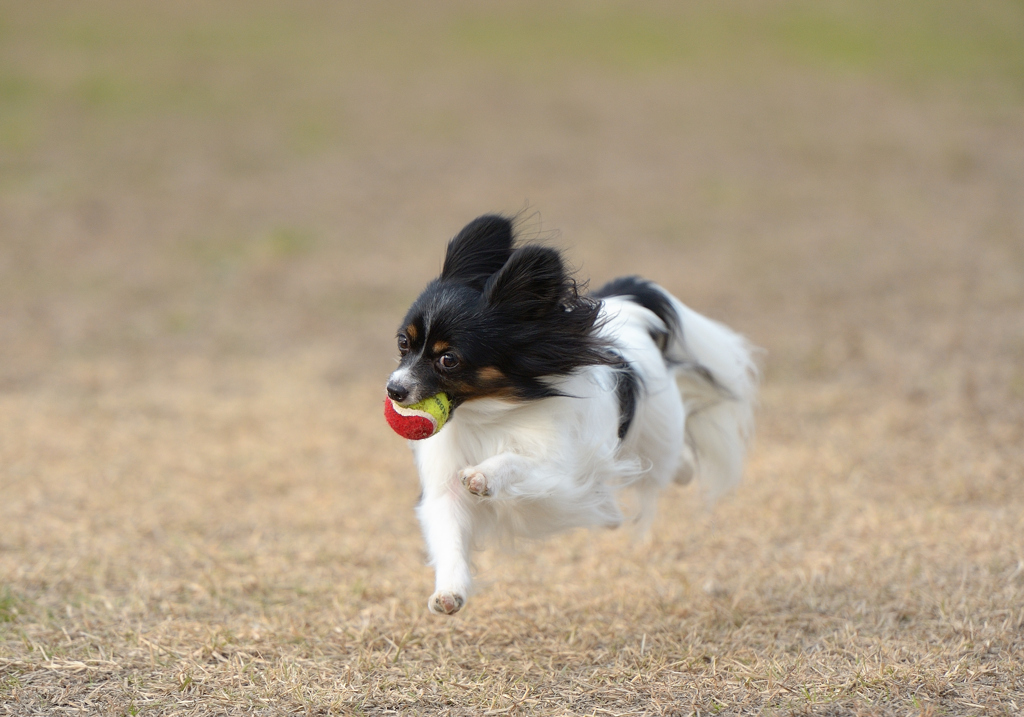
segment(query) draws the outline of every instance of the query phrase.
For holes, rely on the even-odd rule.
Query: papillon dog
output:
[[[503,539],[533,538],[581,526],[619,526],[629,517],[643,525],[652,519],[658,495],[672,482],[685,483],[695,476],[709,494],[718,495],[738,483],[751,430],[758,375],[751,346],[742,336],[690,309],[658,285],[636,277],[617,278],[590,294],[583,293],[557,250],[540,245],[517,245],[513,219],[487,214],[472,221],[449,242],[440,277],[430,282],[408,311],[396,336],[401,359],[386,386],[387,394],[398,406],[409,406],[443,391],[449,397],[452,414],[439,433],[411,443],[423,490],[417,510],[436,577],[435,591],[427,603],[431,612],[450,615],[462,609],[472,589],[471,551],[487,536]],[[623,492],[633,490],[632,511],[624,511]]]

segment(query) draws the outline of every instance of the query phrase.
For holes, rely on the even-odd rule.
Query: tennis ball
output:
[[[397,404],[389,398],[385,397],[384,411],[387,422],[395,432],[406,439],[415,440],[425,439],[439,432],[449,418],[451,407],[450,401],[446,394],[442,392],[409,406],[402,406]]]

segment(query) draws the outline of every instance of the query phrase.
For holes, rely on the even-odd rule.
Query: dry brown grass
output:
[[[125,3],[0,3],[0,714],[893,714],[1018,714],[1024,707],[1024,104],[1024,24],[1018,3],[908,5],[897,14],[879,3],[757,5],[738,1],[684,10],[652,3],[639,15],[618,5],[379,7],[271,3],[163,8]],[[544,214],[529,229],[561,244],[595,281],[626,270],[656,278],[697,308],[737,326],[769,351],[757,442],[742,490],[708,511],[691,489],[669,493],[647,543],[618,532],[580,533],[479,558],[481,590],[453,620],[427,614],[431,580],[412,510],[419,490],[406,448],[380,420],[380,386],[391,365],[393,328],[405,305],[438,266],[443,240],[477,212],[520,209],[527,200]]]

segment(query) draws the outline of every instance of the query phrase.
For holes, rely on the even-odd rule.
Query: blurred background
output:
[[[597,674],[626,691],[638,668],[691,655],[687,677],[653,677],[647,700],[678,678],[704,711],[729,703],[728,663],[749,665],[735,681],[792,679],[790,692],[759,692],[750,709],[803,709],[826,693],[852,711],[908,708],[927,698],[953,712],[1020,699],[1024,533],[1024,7],[1019,0],[718,0],[714,2],[428,2],[0,0],[0,673],[0,697],[25,713],[102,698],[111,710],[198,698],[192,679],[222,686],[226,709],[245,696],[399,709],[401,684],[473,713],[504,703],[506,686],[479,680],[468,693],[444,685],[474,680],[436,655],[508,666],[516,644],[555,672],[519,665],[534,694],[560,699]],[[480,556],[486,589],[455,622],[431,622],[423,608],[431,586],[412,509],[419,489],[407,451],[379,417],[383,382],[394,364],[394,331],[408,304],[440,267],[445,242],[475,215],[496,211],[521,214],[523,237],[563,247],[583,279],[640,273],[767,349],[758,435],[743,489],[709,515],[692,491],[670,491],[652,541],[640,550],[621,535],[573,534],[515,556]],[[56,656],[88,662],[111,678],[102,689],[54,667]],[[258,689],[220,655],[262,655],[265,682]],[[597,637],[566,649],[565,635],[588,623]],[[427,688],[416,675],[444,673]],[[833,678],[856,686],[830,693]]]
[[[39,379],[55,361],[84,356],[262,355],[318,345],[339,352],[340,371],[383,375],[395,320],[440,262],[443,243],[471,218],[487,211],[524,212],[524,229],[566,247],[578,268],[597,282],[622,271],[648,274],[707,312],[738,325],[768,349],[769,376],[875,371],[866,356],[935,362],[949,351],[1005,352],[1003,380],[1022,390],[1020,333],[977,326],[970,312],[1020,296],[1024,184],[1024,16],[1017,2],[755,2],[709,3],[291,3],[8,2],[0,6],[0,382],[14,385]]]

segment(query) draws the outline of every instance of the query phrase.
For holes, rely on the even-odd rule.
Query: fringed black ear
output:
[[[449,242],[440,278],[465,284],[477,290],[481,290],[489,277],[501,269],[511,256],[514,239],[513,225],[510,219],[497,215],[484,215],[470,222]]]
[[[558,306],[567,292],[568,279],[559,253],[551,248],[536,246],[526,246],[516,250],[500,270],[489,279],[484,288],[485,299],[490,304],[512,312],[516,316],[527,318],[538,318],[549,313]]]

